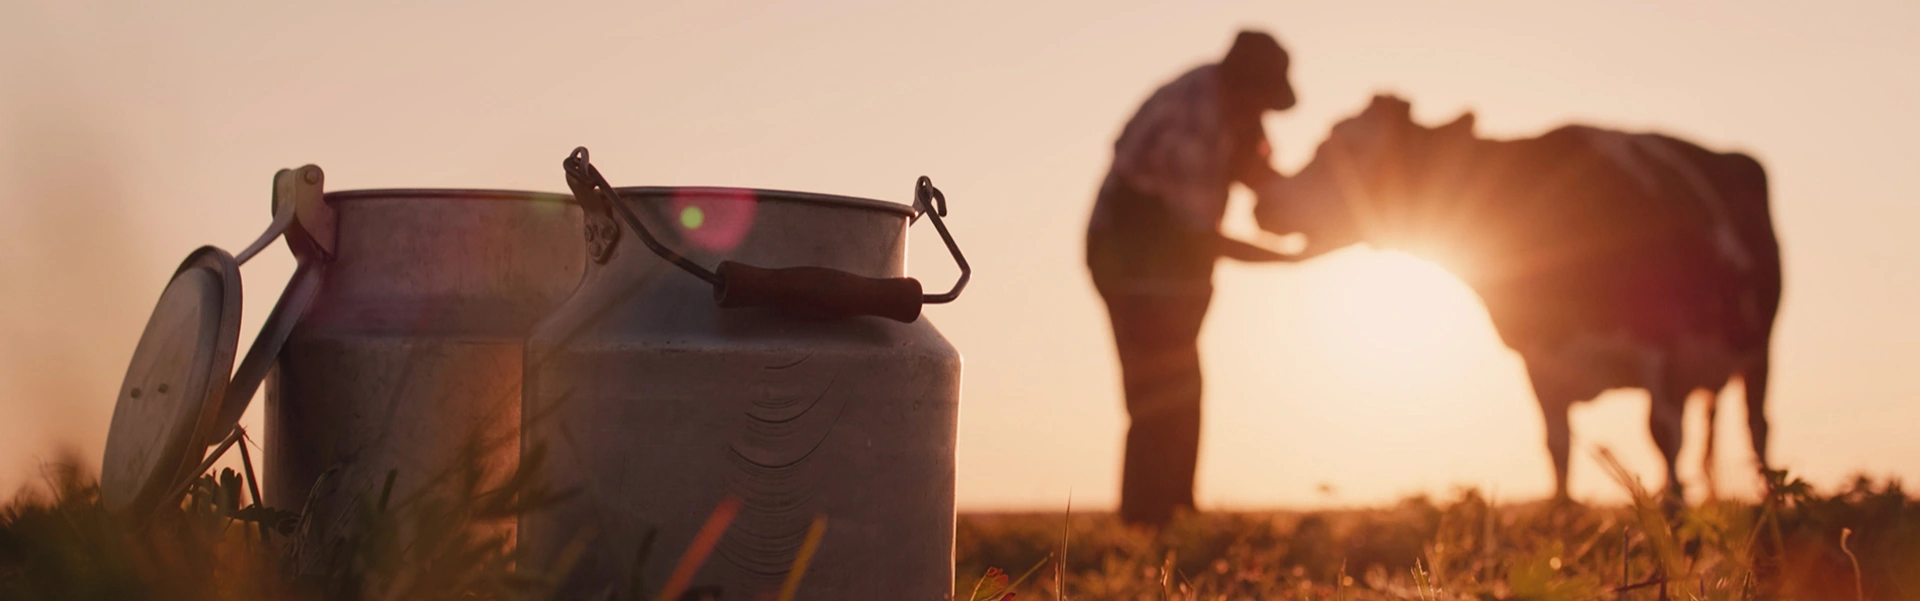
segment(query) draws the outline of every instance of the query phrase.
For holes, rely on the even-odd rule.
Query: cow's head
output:
[[[1318,254],[1359,242],[1387,248],[1415,247],[1426,232],[1410,227],[1423,221],[1422,216],[1445,201],[1448,157],[1472,142],[1473,117],[1470,112],[1443,127],[1426,128],[1412,121],[1410,104],[1394,96],[1377,95],[1363,112],[1336,125],[1327,139],[1317,148],[1313,160],[1295,176],[1277,180],[1257,192],[1256,220],[1263,229],[1280,234],[1303,234],[1307,240],[1307,254]]]

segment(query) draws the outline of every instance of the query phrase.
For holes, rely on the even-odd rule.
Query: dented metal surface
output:
[[[636,243],[613,245],[605,264],[590,265],[578,291],[535,329],[529,341],[523,450],[545,449],[549,486],[579,492],[560,504],[522,516],[519,535],[523,558],[538,570],[580,553],[565,591],[575,595],[610,589],[623,598],[635,581],[660,586],[707,517],[728,497],[740,500],[740,510],[691,584],[720,589],[722,599],[751,599],[778,591],[817,516],[828,523],[797,598],[866,599],[942,598],[952,593],[953,482],[961,356],[924,317],[903,321],[873,316],[808,319],[771,308],[720,308],[712,286]],[[872,279],[903,278],[910,208],[905,205],[798,193],[714,188],[622,188],[622,201],[658,240],[701,266],[729,261],[777,268],[820,267]],[[738,236],[715,236],[701,228],[737,230]],[[638,556],[650,532],[654,537],[649,556]],[[706,208],[700,219],[689,218],[688,207]]]

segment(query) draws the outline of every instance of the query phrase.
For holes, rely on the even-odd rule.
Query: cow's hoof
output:
[[[1569,497],[1562,495],[1557,495],[1548,499],[1543,507],[1544,515],[1549,523],[1556,526],[1568,526],[1579,521],[1585,513],[1585,506]]]
[[[1686,505],[1683,495],[1677,488],[1669,488],[1660,495],[1660,507],[1665,518],[1670,522],[1677,518]]]

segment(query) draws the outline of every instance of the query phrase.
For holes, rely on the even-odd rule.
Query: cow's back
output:
[[[1572,125],[1533,139],[1499,143],[1482,178],[1498,181],[1482,185],[1475,202],[1486,226],[1474,235],[1491,242],[1480,255],[1491,276],[1474,281],[1502,338],[1515,349],[1560,346],[1576,336],[1625,335],[1647,344],[1674,344],[1679,337],[1708,335],[1740,348],[1765,343],[1778,303],[1780,285],[1778,247],[1772,231],[1764,170],[1747,155],[1715,153],[1679,139],[1651,134],[1627,134]],[[1714,227],[1730,227],[1747,264],[1740,268],[1715,237]],[[1671,152],[1664,156],[1621,156],[1642,151],[1641,144],[1655,144]],[[1700,193],[1702,178],[1712,190]]]
[[[1737,343],[1741,348],[1750,349],[1767,344],[1777,315],[1783,291],[1783,269],[1778,241],[1771,216],[1769,183],[1764,167],[1755,158],[1743,153],[1713,153],[1711,173],[1717,186],[1726,191],[1727,208],[1739,237],[1753,259],[1752,268],[1742,273],[1739,282],[1741,297],[1738,302]]]

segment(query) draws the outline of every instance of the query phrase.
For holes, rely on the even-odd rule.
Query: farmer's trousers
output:
[[[1183,231],[1159,199],[1132,190],[1111,180],[1101,190],[1104,217],[1098,217],[1088,230],[1086,259],[1095,285],[1106,303],[1121,366],[1125,403],[1130,419],[1123,467],[1120,515],[1128,523],[1158,525],[1168,522],[1178,508],[1192,508],[1199,440],[1202,385],[1198,337],[1212,294],[1212,274],[1217,257],[1205,233]]]
[[[1209,291],[1195,294],[1105,294],[1105,298],[1121,365],[1125,403],[1130,419],[1125,450],[1120,507],[1121,518],[1128,523],[1162,525],[1168,522],[1178,508],[1192,508],[1201,418],[1202,378],[1197,338],[1212,295]]]

